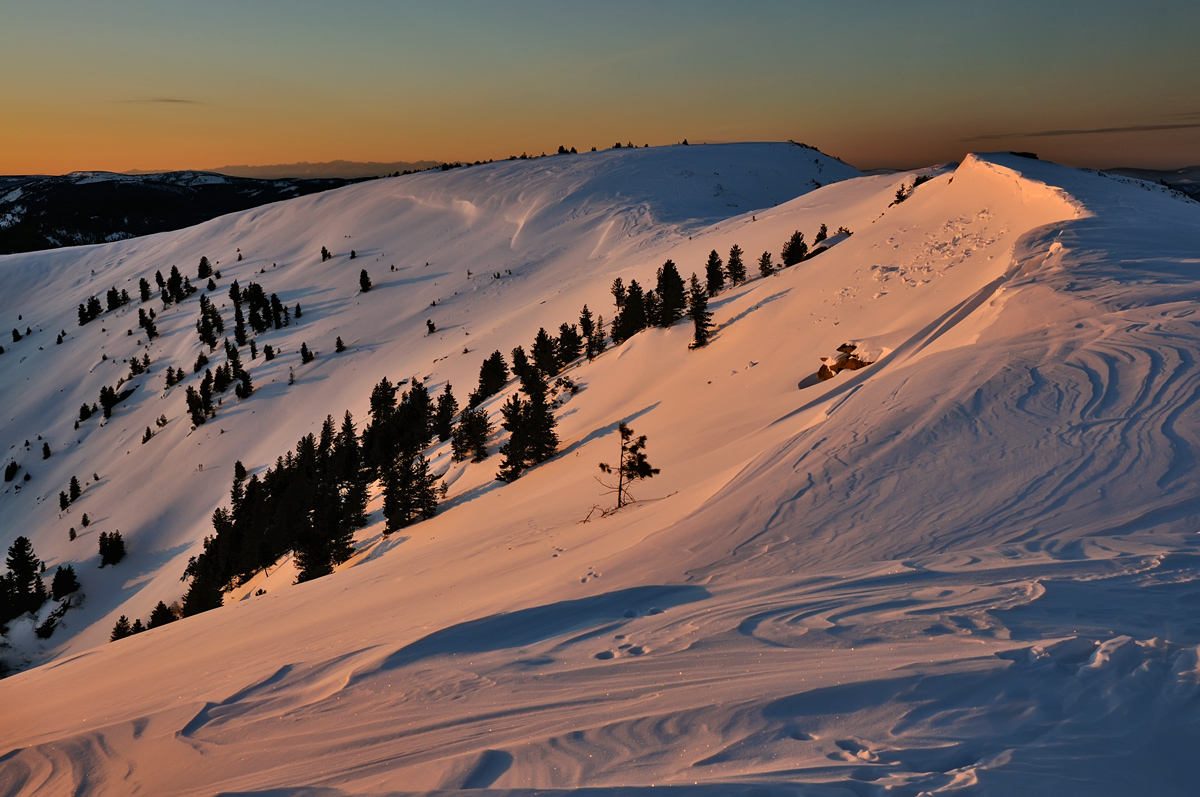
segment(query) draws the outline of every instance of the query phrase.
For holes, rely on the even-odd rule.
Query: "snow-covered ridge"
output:
[[[5,790],[211,791],[318,786],[340,793],[475,789],[648,792],[653,784],[696,794],[741,793],[764,784],[779,793],[1051,792],[1083,783],[1092,794],[1187,788],[1195,774],[1177,746],[1194,738],[1200,627],[1188,609],[1197,598],[1197,352],[1195,271],[1200,231],[1194,204],[1089,174],[1009,155],[970,156],[891,204],[912,173],[841,180],[775,205],[776,184],[805,187],[840,167],[812,152],[775,144],[597,153],[385,180],[226,217],[187,231],[72,252],[3,259],[5,313],[36,306],[44,328],[0,357],[5,446],[43,428],[56,451],[19,495],[1,494],[5,539],[30,527],[42,559],[76,562],[89,599],[48,653],[59,661],[0,681],[0,696],[15,719],[0,732]],[[494,481],[495,463],[450,465],[443,445],[430,451],[451,492],[439,514],[400,539],[380,539],[378,521],[360,539],[362,553],[338,574],[292,588],[267,576],[233,605],[114,644],[101,644],[118,613],[142,617],[171,591],[228,488],[234,458],[261,469],[325,417],[349,407],[361,423],[372,383],[415,374],[466,395],[484,357],[573,318],[583,303],[609,316],[613,277],[647,283],[668,256],[687,274],[737,242],[749,262],[822,223],[855,233],[814,258],[714,297],[716,335],[706,348],[688,352],[689,328],[649,330],[569,373],[582,388],[559,412],[561,454],[507,486]],[[127,367],[109,363],[141,350],[110,315],[51,340],[83,294],[176,262],[189,273],[201,254],[220,261],[221,285],[253,279],[304,310],[304,322],[273,334],[285,357],[251,364],[258,392],[189,435],[179,394],[160,389],[165,364],[195,359],[194,302],[161,313],[151,377],[105,427],[62,435],[80,404]],[[662,470],[624,511],[582,524],[599,495],[595,463],[613,459],[618,421],[648,436],[650,460]],[[67,542],[53,497],[72,472],[89,473],[100,462],[79,506],[130,539],[130,560],[104,572],[87,566],[94,536]],[[851,341],[874,364],[798,390],[827,352]],[[164,411],[172,422],[142,447],[142,426]],[[300,341],[322,352],[311,366],[295,365]],[[368,269],[377,289],[358,295],[357,269]],[[332,354],[336,334],[351,351]]]

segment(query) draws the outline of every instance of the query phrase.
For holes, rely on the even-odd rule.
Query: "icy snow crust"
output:
[[[74,562],[88,598],[43,647],[28,639],[18,652],[37,667],[0,681],[0,791],[7,793],[358,793],[653,794],[1182,793],[1196,783],[1200,668],[1197,433],[1199,216],[1194,204],[1090,174],[1012,156],[970,156],[888,207],[906,174],[865,177],[815,152],[788,145],[730,145],[592,153],[377,181],[220,218],[197,228],[109,245],[1,258],[3,316],[36,330],[0,357],[4,447],[35,474],[19,493],[0,494],[0,543],[28,533],[48,566]],[[288,562],[229,597],[225,608],[107,645],[117,615],[139,616],[182,593],[178,578],[226,498],[235,458],[259,472],[326,417],[350,408],[361,426],[372,384],[417,375],[466,397],[483,358],[574,319],[582,303],[610,317],[612,278],[649,283],[667,257],[687,275],[738,242],[750,266],[800,228],[810,239],[821,222],[855,234],[802,265],[724,292],[712,302],[718,331],[707,348],[689,353],[690,327],[648,331],[569,373],[583,388],[559,410],[561,454],[507,486],[492,480],[499,461],[451,466],[445,445],[429,451],[451,491],[437,516],[384,541],[377,503],[354,560],[334,575],[292,588]],[[166,365],[190,367],[198,349],[194,300],[160,313],[151,374],[106,425],[70,429],[79,407],[129,369],[137,304],[77,328],[73,308],[87,296],[176,264],[191,274],[201,254],[221,262],[220,305],[231,278],[257,281],[305,311],[300,323],[262,338],[286,353],[271,363],[248,361],[257,391],[248,401],[227,400],[215,420],[189,433],[181,387],[162,390]],[[663,473],[635,490],[641,501],[611,516],[580,523],[600,497],[595,463],[614,459],[619,420],[648,436],[648,457]],[[848,340],[876,364],[797,390],[827,353]],[[97,570],[95,535],[119,527],[131,551],[119,566]],[[89,482],[101,476],[61,518],[55,497],[74,473]],[[65,533],[85,510],[95,522],[72,544]],[[171,422],[143,447],[139,436],[163,412]],[[303,340],[321,355],[302,368],[295,352]],[[376,289],[357,294],[357,269],[368,269]],[[49,439],[55,454],[43,463],[34,435]]]

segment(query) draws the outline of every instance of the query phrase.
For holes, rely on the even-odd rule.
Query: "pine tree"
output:
[[[59,600],[79,590],[81,586],[78,580],[72,565],[68,564],[57,568],[51,583],[51,595],[55,600]]]
[[[786,243],[781,253],[782,267],[786,268],[801,262],[807,255],[808,247],[804,240],[803,232],[796,230]]]
[[[462,412],[459,423],[452,432],[452,456],[454,460],[460,462],[470,458],[474,462],[482,462],[488,455],[486,447],[487,441],[494,430],[485,411],[481,409],[469,407]]]
[[[698,348],[707,344],[711,329],[711,313],[708,309],[708,295],[705,289],[701,286],[694,272],[690,282],[688,314],[694,325],[694,340],[689,348]]]
[[[479,375],[479,382],[475,391],[469,397],[468,406],[473,408],[500,391],[507,382],[509,377],[508,367],[500,350],[495,350],[481,365]]]
[[[300,349],[301,360],[304,365],[315,359],[315,355],[311,353],[306,344],[302,342]]]
[[[437,481],[429,471],[429,461],[419,453],[414,456],[403,454],[387,472],[384,479],[384,502],[383,511],[386,522],[384,534],[388,534],[412,524],[420,518],[428,519],[436,514],[438,491]]]
[[[613,321],[612,328],[612,337],[615,344],[619,344],[647,327],[647,321],[642,288],[636,280],[631,280],[623,300],[621,308]]]
[[[713,297],[724,287],[725,281],[725,274],[722,262],[716,250],[712,250],[708,258],[706,265],[706,288],[709,297]]]
[[[178,619],[174,613],[161,599],[154,608],[151,613],[146,627],[150,629],[165,625],[174,622]]]
[[[584,347],[583,338],[575,325],[564,323],[560,325],[556,348],[557,348],[560,369],[577,359],[583,353]]]
[[[502,425],[510,434],[509,439],[499,448],[502,459],[501,466],[496,479],[510,483],[516,480],[526,468],[527,458],[527,436],[525,426],[525,418],[527,414],[526,403],[517,394],[513,394],[501,408],[503,420]]]
[[[828,236],[828,232],[826,224],[822,223],[818,231],[814,237],[813,241],[814,247],[826,240]]]
[[[99,552],[101,559],[100,567],[102,568],[108,565],[116,565],[123,559],[126,553],[124,541],[118,530],[111,533],[101,533],[99,539]]]
[[[211,265],[207,257],[203,256],[200,259],[197,273],[198,279],[205,279],[210,277],[213,273]]]
[[[121,615],[114,626],[110,636],[110,641],[114,642],[132,635],[133,631],[128,619],[125,615]]]
[[[370,291],[372,287],[372,283],[366,270],[362,269],[359,276],[360,291],[364,293]]]
[[[59,498],[60,511],[65,511],[69,507],[70,501],[66,492],[64,491],[60,491]]]
[[[70,480],[69,485],[69,496],[71,501],[73,502],[81,496],[81,487],[77,476],[73,475]]]
[[[145,303],[149,301],[151,297],[151,290],[149,282],[143,277],[139,279],[139,293],[141,302]]]
[[[239,348],[247,344],[247,337],[244,314],[243,314],[240,303],[235,303],[235,323],[234,334],[235,342]]]
[[[8,550],[6,564],[8,570],[7,583],[11,604],[17,615],[35,611],[44,603],[46,597],[44,587],[40,583],[41,562],[34,553],[32,544],[26,536],[18,536]]]
[[[635,439],[633,430],[624,421],[619,424],[620,448],[620,457],[618,466],[612,467],[605,463],[599,463],[600,470],[607,474],[618,473],[618,482],[614,489],[618,498],[618,509],[633,500],[629,493],[629,483],[653,477],[661,471],[657,468],[650,467],[645,454],[646,436],[642,435]]]
[[[453,430],[453,420],[458,411],[458,404],[452,392],[451,384],[447,382],[443,391],[438,397],[434,414],[433,426],[439,441],[443,442],[451,438]]]
[[[772,261],[770,252],[764,252],[760,258],[758,264],[760,276],[765,277],[773,275],[775,271]]]
[[[658,269],[657,276],[656,292],[660,301],[659,317],[658,322],[660,326],[669,327],[682,318],[686,309],[686,295],[685,286],[676,266],[672,260],[668,260]]]
[[[595,332],[595,323],[591,312],[585,303],[580,314],[579,328],[585,345],[585,355],[589,361],[593,359],[596,353],[593,347],[593,336]]]
[[[531,348],[531,352],[534,363],[545,377],[554,377],[559,371],[559,364],[557,348],[554,339],[550,337],[544,328],[539,328]]]
[[[131,634],[136,634],[141,633],[146,630],[146,629],[139,617],[135,619],[131,627]]]
[[[51,450],[49,446],[48,442],[43,442],[42,455],[44,460],[50,458],[51,454]]]
[[[746,280],[746,270],[745,265],[742,259],[743,252],[737,244],[734,244],[730,250],[726,269],[731,283],[736,286],[742,283]]]
[[[602,315],[597,317],[594,335],[589,339],[591,347],[594,352],[594,357],[604,352],[606,348],[606,340],[607,336],[604,319]]]

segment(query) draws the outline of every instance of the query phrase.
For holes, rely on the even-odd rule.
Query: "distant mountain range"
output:
[[[416,171],[438,166],[438,161],[425,160],[414,162],[357,162],[341,160],[315,163],[302,162],[298,163],[254,166],[246,165],[230,165],[208,170],[223,175],[260,179],[280,179],[293,178],[316,179],[359,179],[384,176],[407,171]],[[148,172],[132,171],[128,174],[148,174]]]
[[[340,187],[356,181],[348,178],[288,179],[255,179],[204,172],[186,171],[137,175],[125,175],[106,172],[77,172],[61,176],[0,177],[0,254],[109,242],[153,233],[185,228],[227,213]]]
[[[1104,170],[1111,173],[1162,184],[1186,194],[1194,199],[1200,201],[1200,165],[1171,170],[1154,170],[1135,168],[1117,168]]]

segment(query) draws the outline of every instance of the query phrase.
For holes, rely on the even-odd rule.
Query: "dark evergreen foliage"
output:
[[[714,296],[724,287],[725,281],[725,273],[721,259],[716,251],[712,249],[706,263],[706,289],[710,297]]]
[[[364,293],[370,291],[372,287],[372,283],[366,269],[361,269],[359,277],[360,291]]]
[[[198,279],[206,279],[212,276],[213,270],[211,264],[206,256],[202,256],[199,262],[197,274]]]
[[[0,601],[0,626],[27,612],[36,612],[48,597],[40,576],[43,564],[35,555],[31,541],[26,536],[18,536],[8,550],[6,561],[7,571],[0,589],[4,594]]]
[[[462,411],[459,424],[454,427],[452,434],[452,456],[454,460],[460,462],[469,458],[474,462],[481,462],[488,457],[486,445],[488,439],[494,430],[485,411],[480,408],[468,407]]]
[[[708,295],[706,289],[700,285],[697,276],[693,273],[690,284],[688,314],[694,325],[694,338],[690,348],[698,348],[707,344],[711,331],[711,313],[708,309]]]
[[[656,293],[660,302],[658,325],[665,327],[671,326],[683,317],[686,307],[686,294],[684,282],[672,260],[668,260],[657,271]]]
[[[304,365],[315,359],[315,355],[307,347],[306,343],[302,342],[300,349],[301,360]]]
[[[653,468],[648,462],[645,455],[646,435],[641,435],[635,439],[633,430],[624,422],[619,423],[620,455],[619,463],[615,468],[603,462],[599,464],[600,470],[607,474],[617,473],[618,481],[614,489],[618,500],[617,507],[622,507],[632,500],[629,490],[630,483],[652,477],[661,471],[657,468]]]
[[[807,256],[808,248],[805,242],[803,233],[797,229],[785,244],[781,254],[782,267],[789,267],[800,262]]]
[[[57,568],[51,583],[51,595],[53,599],[59,600],[79,590],[81,587],[72,565],[68,564]]]
[[[5,467],[4,478],[4,482],[11,482],[15,477],[19,471],[20,467],[18,463],[14,460],[9,462]]]
[[[132,635],[133,633],[132,628],[128,619],[125,615],[121,615],[116,622],[110,636],[110,641],[114,642]]]
[[[468,402],[468,407],[474,408],[490,397],[498,393],[508,381],[509,375],[509,370],[501,352],[496,349],[481,365],[479,375],[479,382],[475,391],[471,393]]]
[[[614,344],[618,345],[646,327],[647,321],[642,288],[636,280],[631,280],[627,290],[622,291],[621,301],[612,323],[611,333]],[[614,284],[614,297],[618,292]]]
[[[450,439],[453,431],[453,420],[458,411],[458,404],[453,394],[451,384],[447,382],[442,393],[438,396],[433,416],[433,428],[440,442]]]
[[[500,448],[503,459],[497,479],[509,482],[515,481],[525,469],[548,459],[557,453],[558,439],[555,430],[556,422],[546,398],[546,383],[537,369],[531,369],[533,376],[522,387],[529,399],[523,400],[515,393],[501,409],[504,428],[510,432],[509,440]]]
[[[81,496],[81,486],[77,476],[72,475],[69,484],[69,497],[71,502],[73,502]]]
[[[576,326],[565,322],[560,325],[557,346],[558,362],[560,369],[579,358],[584,350],[584,340]]]
[[[116,565],[123,559],[126,553],[124,541],[118,530],[110,533],[102,532],[99,536],[99,552],[101,559],[100,567],[102,568],[108,565]]]
[[[826,224],[822,223],[818,231],[814,237],[813,242],[814,247],[826,240],[828,236],[828,232]]]
[[[159,601],[152,611],[146,626],[149,629],[155,628],[161,626],[174,622],[178,619],[174,612],[163,601]]]
[[[42,455],[44,460],[49,459],[52,453],[48,442],[43,442]]]
[[[729,254],[726,269],[731,284],[735,286],[745,282],[746,278],[746,268],[742,258],[743,252],[736,243],[731,248]]]
[[[342,353],[346,351],[346,347],[345,344],[340,336],[338,336],[335,341],[335,353]]]
[[[151,297],[151,290],[150,283],[144,277],[139,279],[139,293],[141,302],[145,303],[149,301]]]
[[[531,354],[535,365],[546,378],[554,376],[559,372],[559,360],[556,342],[543,328],[539,328],[531,348]]]

